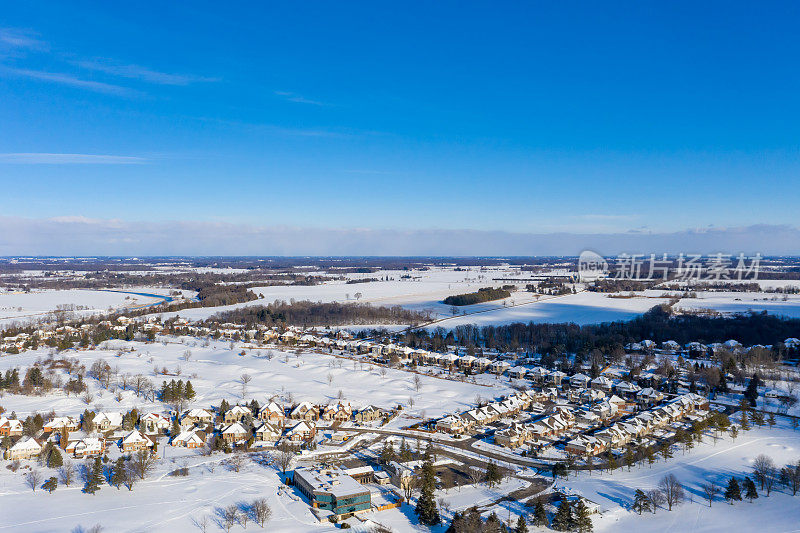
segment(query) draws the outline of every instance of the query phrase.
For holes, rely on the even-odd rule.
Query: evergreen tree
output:
[[[648,497],[641,489],[637,489],[634,496],[634,500],[632,505],[632,509],[636,512],[641,515],[643,512],[647,512],[651,511],[651,503]]]
[[[395,453],[392,442],[387,439],[384,443],[380,456],[380,462],[385,465],[395,460]]]
[[[525,520],[524,515],[520,515],[517,522],[516,526],[514,530],[514,533],[529,533],[529,528],[528,530],[527,524]]]
[[[435,482],[435,472],[431,462],[426,461],[422,467],[420,476],[421,488],[415,511],[421,524],[432,526],[439,524],[441,521],[436,502],[434,498]]]
[[[741,414],[741,427],[742,431],[749,431],[751,427],[749,421],[748,411],[742,409]]]
[[[534,510],[533,523],[538,527],[548,527],[548,521],[546,511],[543,502],[538,498]]]
[[[593,525],[588,508],[582,500],[579,500],[575,506],[573,530],[579,533],[590,533],[593,529]]]
[[[57,468],[63,466],[63,459],[58,447],[52,446],[47,457],[47,466],[51,468]]]
[[[745,495],[751,502],[759,497],[754,481],[750,478],[746,477],[743,482],[743,484],[745,491]]]
[[[489,461],[487,465],[486,478],[487,484],[490,488],[495,486],[495,485],[499,484],[501,476],[499,470],[497,466],[493,461]]]
[[[561,462],[558,462],[553,465],[552,470],[552,475],[554,480],[558,478],[559,476],[564,477],[567,475],[567,468],[565,464]]]
[[[100,486],[103,480],[103,466],[100,457],[96,457],[88,477],[86,484],[83,491],[93,495],[96,491],[100,489]]]
[[[557,531],[569,531],[573,524],[573,520],[570,503],[566,498],[562,498],[561,502],[557,511],[553,518],[551,528]]]
[[[399,453],[400,461],[405,462],[412,460],[412,454],[411,450],[406,441],[404,437],[401,442]]]
[[[744,397],[749,401],[751,407],[755,407],[757,404],[758,392],[758,388],[761,384],[761,380],[757,373],[754,373],[749,383],[747,388],[744,393]]]
[[[56,477],[50,477],[43,485],[42,487],[50,493],[51,493],[56,490],[58,484],[57,479]]]
[[[724,496],[726,500],[732,503],[734,501],[741,501],[742,499],[740,487],[735,477],[731,477],[729,481],[726,489],[724,493]]]
[[[125,462],[123,457],[120,456],[115,463],[112,472],[111,480],[111,484],[115,486],[119,490],[120,486],[126,482],[127,476],[127,471]]]

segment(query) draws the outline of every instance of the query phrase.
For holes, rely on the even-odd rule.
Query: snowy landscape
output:
[[[269,529],[280,531],[325,531],[347,526],[360,531],[444,531],[479,516],[487,528],[494,520],[515,531],[523,519],[529,532],[591,527],[595,531],[713,531],[732,515],[749,529],[769,520],[771,531],[790,531],[796,518],[790,486],[777,474],[799,461],[796,368],[770,363],[763,370],[755,406],[776,419],[741,414],[747,379],[729,373],[725,393],[703,368],[736,353],[745,362],[750,348],[734,341],[698,346],[641,339],[578,363],[580,356],[540,350],[466,346],[463,338],[439,336],[521,324],[596,326],[611,322],[625,323],[664,307],[677,316],[741,317],[763,312],[790,321],[796,301],[792,282],[771,283],[728,292],[662,288],[654,281],[637,291],[599,292],[564,266],[541,268],[533,277],[511,263],[485,266],[445,266],[339,274],[334,270],[304,268],[316,283],[258,285],[235,293],[246,302],[208,306],[215,292],[140,283],[102,290],[12,289],[0,296],[16,311],[4,323],[0,401],[7,467],[0,474],[5,529],[46,532],[68,528],[85,532],[98,525],[118,531],[260,530],[255,509],[269,508]],[[260,309],[288,309],[303,301],[307,312],[325,305],[404,309],[416,323],[331,323],[307,326],[234,323]],[[352,472],[371,495],[367,510],[338,514],[318,509],[292,480],[291,471],[327,472]],[[714,398],[712,406],[634,437],[637,444],[602,439],[640,419],[699,389]],[[723,493],[730,478],[754,478],[754,461],[767,454],[777,469],[775,487],[752,502],[728,500]],[[671,509],[654,495],[645,513],[637,507],[636,490],[655,495],[669,473],[679,481],[683,493]],[[444,300],[501,284],[507,289],[492,301],[455,306]],[[405,479],[422,479],[421,466],[433,449],[436,456],[430,497]],[[432,498],[439,517],[438,525],[426,523],[416,510],[426,496]],[[92,489],[93,455],[107,460],[104,481]],[[204,275],[247,276],[245,269],[203,268]],[[440,338],[447,349],[429,352],[415,340]],[[133,472],[140,453],[150,453],[152,464],[136,477]],[[78,457],[71,450],[97,442],[101,453]],[[571,501],[573,525],[562,525],[559,509]],[[87,413],[112,420],[100,434]],[[682,428],[693,431],[697,445],[682,445]],[[779,345],[791,355],[800,343],[789,338]],[[212,424],[194,422],[194,411],[207,412]],[[19,455],[35,441],[38,460]],[[183,267],[168,274],[182,277],[202,270]],[[183,387],[180,401],[168,396],[177,381]],[[641,373],[637,380],[624,379],[631,364]],[[128,448],[131,439],[142,439],[145,452]],[[40,501],[41,510],[31,518],[27,503]],[[725,431],[716,429],[716,412],[725,419]],[[247,415],[228,420],[233,405]],[[69,431],[46,429],[52,423],[67,424]],[[297,416],[304,405],[318,410]],[[706,492],[710,482],[715,488],[710,503]],[[603,446],[590,454],[586,442]],[[54,466],[52,446],[61,450]],[[64,476],[65,462],[75,474]],[[387,459],[387,445],[397,458]]]

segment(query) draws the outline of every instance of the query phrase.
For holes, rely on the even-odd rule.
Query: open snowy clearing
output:
[[[62,357],[76,358],[88,368],[98,359],[104,359],[122,373],[146,375],[159,388],[163,380],[177,379],[190,380],[197,395],[192,406],[207,407],[224,399],[232,403],[256,399],[263,404],[269,397],[280,396],[285,402],[309,400],[322,404],[339,397],[339,392],[356,407],[371,405],[388,408],[403,404],[405,416],[420,416],[423,412],[429,417],[471,408],[476,396],[493,397],[511,393],[510,387],[498,380],[491,380],[493,386],[465,383],[421,375],[421,387],[416,391],[413,373],[400,370],[387,369],[384,377],[380,367],[307,351],[301,354],[272,350],[274,357],[267,359],[268,350],[245,350],[246,355],[238,355],[243,350],[240,344],[231,351],[229,343],[216,342],[207,347],[202,347],[196,339],[186,338],[183,344],[173,340],[170,344],[115,341],[104,343],[105,349],[63,352]],[[0,402],[7,411],[16,411],[21,418],[33,412],[48,412],[53,409],[60,415],[78,415],[88,407],[79,397],[59,393],[40,396],[5,395]],[[162,410],[162,405],[147,402],[129,390],[122,393],[122,402],[117,402],[114,393],[102,389],[96,380],[86,379],[94,395],[91,406],[107,410],[127,410],[133,407]],[[0,357],[0,371],[15,367],[27,368],[39,357],[46,358],[48,349]],[[241,376],[246,373],[252,377],[243,396]],[[167,368],[172,375],[154,375],[154,368]],[[187,350],[191,351],[190,361],[182,358]],[[409,398],[413,398],[413,408],[408,408]],[[175,375],[179,366],[181,375]]]
[[[684,311],[695,311],[703,309],[709,309],[723,313],[743,313],[753,311],[758,312],[765,311],[771,314],[789,317],[800,317],[800,295],[785,295],[770,293],[713,292],[698,292],[698,298],[682,298],[676,305],[674,309]]]
[[[0,293],[0,326],[17,322],[22,323],[44,318],[45,314],[61,309],[73,310],[76,315],[86,315],[106,312],[110,309],[129,308],[149,305],[163,301],[158,298],[101,290],[76,290],[62,290],[42,291],[26,293]]]
[[[205,457],[194,454],[179,456],[184,451],[166,447],[167,458],[149,478],[136,484],[130,492],[124,487],[118,490],[106,484],[93,496],[82,492],[83,483],[79,480],[70,487],[60,486],[52,495],[40,489],[33,493],[24,481],[25,469],[13,473],[3,468],[0,475],[0,532],[60,533],[67,531],[84,531],[96,524],[101,524],[105,531],[133,533],[159,532],[184,533],[201,531],[195,523],[206,517],[209,531],[220,531],[219,509],[234,504],[248,504],[259,498],[265,498],[273,513],[267,527],[269,531],[286,532],[334,531],[334,526],[319,523],[311,513],[308,504],[292,489],[282,487],[275,468],[249,461],[238,473],[221,463],[230,456],[217,455]],[[189,466],[189,475],[185,477],[170,476],[169,472],[183,466]],[[57,475],[54,470],[36,466],[45,477]],[[249,521],[246,531],[264,531],[259,525]]]
[[[615,470],[613,474],[583,473],[566,481],[559,481],[557,486],[566,487],[600,505],[601,516],[594,515],[595,531],[624,532],[714,532],[731,530],[742,531],[783,532],[798,531],[800,518],[800,497],[793,497],[783,489],[773,491],[768,498],[760,491],[760,498],[751,504],[746,500],[729,506],[719,494],[710,508],[700,486],[711,481],[724,488],[729,478],[734,474],[740,481],[745,475],[752,476],[752,461],[761,453],[771,457],[779,468],[800,459],[800,433],[790,428],[787,420],[779,416],[777,427],[770,429],[755,429],[743,433],[734,441],[727,436],[714,444],[710,437],[686,454],[676,449],[674,458],[666,462],[660,461],[651,466],[633,467],[629,473],[626,467]],[[656,514],[639,515],[628,510],[636,488],[646,490],[656,488],[660,480],[668,473],[673,473],[684,486],[687,500],[671,511],[660,508]]]

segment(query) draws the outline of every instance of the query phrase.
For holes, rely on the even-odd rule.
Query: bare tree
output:
[[[141,480],[143,480],[154,470],[157,463],[157,456],[146,450],[140,450],[133,455],[130,461],[130,467],[133,473]]]
[[[443,498],[439,498],[438,501],[439,508],[446,513],[450,513],[449,512],[451,505],[449,501]]]
[[[73,463],[67,459],[59,470],[59,476],[62,483],[67,487],[71,485],[75,478],[75,471]]]
[[[294,454],[286,443],[283,443],[275,454],[274,459],[276,464],[280,467],[283,474],[285,475],[292,462],[294,458]]]
[[[251,508],[253,515],[254,520],[263,528],[264,528],[266,522],[270,520],[272,514],[272,510],[267,503],[266,499],[261,498],[256,500],[252,503]]]
[[[240,377],[241,386],[242,390],[242,398],[246,397],[248,383],[252,380],[252,376],[246,373],[243,373]]]
[[[409,409],[413,409],[414,402],[414,398],[410,396],[409,395],[408,402]]]
[[[191,350],[188,350],[188,349],[184,351],[182,355],[182,359],[187,362],[191,360],[192,354]]]
[[[655,513],[658,507],[664,504],[665,499],[663,493],[658,489],[652,489],[647,492],[647,496],[652,506],[653,513]]]
[[[420,389],[422,384],[422,380],[418,374],[414,374],[413,382],[414,384],[415,390],[418,392]]]
[[[714,499],[716,495],[720,492],[720,488],[713,482],[709,482],[702,485],[702,489],[704,494],[706,498],[709,502],[709,507],[711,507]]]
[[[675,476],[676,475],[670,473],[659,481],[659,488],[670,511],[671,511],[673,506],[681,502],[684,496],[684,491],[682,485]]]
[[[776,468],[772,459],[764,454],[760,454],[755,459],[753,464],[754,476],[759,483],[763,491],[764,489],[769,497],[769,495],[774,483],[776,475]]]
[[[800,488],[800,461],[793,465],[789,465],[781,470],[781,477],[786,486],[792,490],[792,495],[795,496]]]
[[[380,370],[380,374],[382,378],[385,378],[387,371],[385,367],[381,367]]]
[[[203,517],[198,519],[199,518],[192,518],[192,523],[203,533],[207,533],[209,525],[209,521],[207,516],[203,514]]]
[[[26,484],[35,492],[36,490],[42,482],[42,477],[41,473],[37,470],[31,470],[25,477]]]
[[[475,467],[470,467],[467,472],[467,476],[472,484],[476,484],[480,483],[483,479],[484,475],[483,471]]]
[[[328,373],[327,376],[327,381],[329,385],[331,385],[334,379],[334,375],[332,373]]]
[[[229,458],[228,463],[234,472],[239,472],[245,463],[245,456],[240,453],[235,453]]]
[[[239,511],[238,507],[235,505],[230,505],[222,510],[222,524],[226,532],[230,532],[231,529],[238,519]]]

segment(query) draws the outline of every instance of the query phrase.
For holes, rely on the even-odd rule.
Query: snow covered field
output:
[[[594,519],[595,531],[643,533],[648,532],[708,532],[731,531],[789,532],[800,530],[800,496],[793,497],[783,489],[772,492],[768,498],[760,491],[760,498],[751,504],[746,500],[729,506],[719,494],[710,508],[700,485],[713,481],[724,488],[729,478],[734,475],[740,480],[746,475],[752,476],[752,461],[761,453],[771,457],[779,468],[800,459],[800,432],[792,429],[784,417],[778,417],[779,423],[772,429],[756,429],[741,433],[735,442],[728,436],[714,444],[710,437],[686,454],[676,449],[674,457],[666,462],[660,461],[651,466],[633,467],[629,473],[626,467],[615,470],[613,474],[583,473],[566,481],[559,481],[557,486],[566,487],[598,504],[602,513]],[[628,510],[636,488],[646,490],[656,488],[662,476],[673,473],[684,486],[687,500],[672,511],[660,508],[656,514],[639,515]]]
[[[386,376],[381,375],[380,368],[330,356],[307,352],[300,355],[274,350],[272,359],[267,358],[267,350],[246,350],[246,355],[237,355],[242,351],[241,344],[231,350],[228,343],[216,342],[207,347],[200,346],[197,339],[186,338],[184,344],[174,342],[169,344],[114,341],[104,343],[105,349],[63,352],[62,357],[76,358],[88,368],[98,359],[104,359],[113,367],[119,367],[120,373],[143,374],[159,387],[163,379],[190,379],[197,395],[192,406],[205,407],[219,403],[223,398],[233,403],[256,399],[263,404],[268,398],[278,395],[288,402],[290,394],[296,402],[305,400],[322,403],[338,398],[339,390],[356,408],[371,404],[388,409],[402,403],[408,416],[419,416],[424,412],[429,417],[471,408],[476,396],[493,397],[512,392],[508,385],[492,379],[492,386],[458,382],[421,375],[421,388],[416,390],[412,373],[399,370],[386,369]],[[5,395],[0,402],[7,411],[15,411],[21,419],[33,412],[48,412],[53,409],[60,415],[78,415],[87,407],[80,397],[51,394],[40,397]],[[105,410],[162,409],[162,405],[146,402],[131,391],[124,391],[121,403],[114,398],[115,394],[100,388],[97,380],[87,379],[94,397],[91,405]],[[45,358],[49,351],[43,350],[0,357],[0,371],[16,367],[26,368],[39,357]],[[174,373],[180,366],[181,376],[154,376],[153,368],[165,368]],[[253,377],[242,396],[241,377],[245,372]],[[186,362],[182,356],[188,349],[192,357]],[[413,408],[408,407],[408,399],[413,397]]]
[[[157,298],[100,290],[79,290],[57,290],[26,293],[0,293],[0,326],[16,322],[28,322],[43,318],[46,314],[61,308],[74,310],[75,315],[82,315],[106,312],[110,308],[118,309],[152,304],[161,301]]]
[[[752,311],[766,311],[771,314],[792,317],[800,317],[800,295],[786,295],[785,300],[783,295],[771,293],[714,292],[698,292],[698,298],[689,298],[681,299],[675,307],[678,310],[690,310],[709,309],[723,313],[742,313]]]
[[[202,457],[196,454],[182,455],[179,449],[163,447],[168,457],[149,478],[135,485],[132,492],[123,487],[118,490],[106,484],[94,495],[84,494],[80,480],[70,487],[60,486],[52,495],[40,489],[34,493],[24,484],[24,471],[13,473],[3,468],[0,475],[0,532],[15,532],[46,533],[84,531],[98,523],[108,532],[156,532],[185,533],[202,531],[197,525],[205,516],[209,531],[222,531],[217,522],[220,508],[233,504],[247,504],[258,498],[265,498],[272,511],[272,517],[267,526],[268,530],[279,532],[334,531],[334,526],[320,524],[311,513],[308,504],[293,491],[282,487],[275,468],[250,461],[237,473],[224,464],[225,456]],[[170,476],[169,472],[184,466],[189,466],[189,475],[185,477]],[[46,476],[56,475],[55,471],[42,467],[36,467]],[[250,521],[247,531],[265,531]]]

